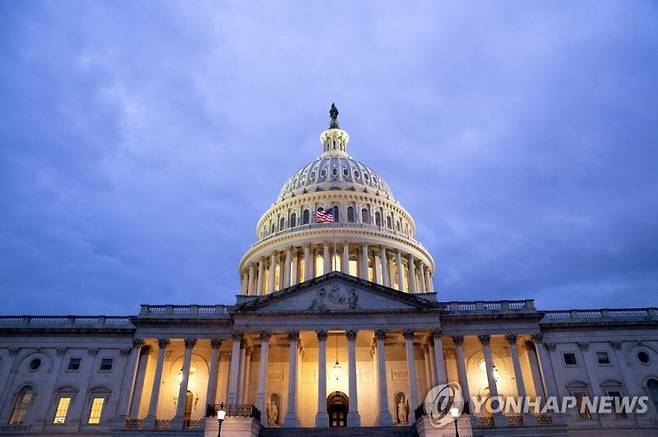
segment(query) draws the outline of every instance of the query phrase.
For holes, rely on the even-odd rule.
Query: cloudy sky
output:
[[[338,103],[342,127],[350,133],[349,153],[378,170],[416,220],[418,236],[437,260],[438,291],[442,300],[535,298],[541,308],[655,306],[658,281],[658,5],[655,1],[460,2],[226,2],[72,1],[0,1],[0,313],[136,313],[138,303],[231,303],[238,288],[237,264],[247,247],[255,241],[255,223],[276,196],[288,176],[320,153],[319,133],[327,126],[329,103]]]

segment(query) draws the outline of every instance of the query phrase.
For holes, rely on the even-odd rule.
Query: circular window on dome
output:
[[[359,176],[359,172],[358,170],[354,170],[353,174],[354,178],[358,178]]]
[[[373,177],[372,179],[374,184],[377,185],[378,183],[377,178],[373,176]]]
[[[310,175],[310,179],[311,181],[315,180],[317,174],[315,170],[313,170]]]
[[[348,168],[344,168],[343,170],[343,174],[346,178],[347,177],[349,176],[349,172]]]
[[[366,173],[364,173],[364,177],[363,175],[365,181],[368,182],[369,180],[369,175]]]
[[[644,351],[641,351],[637,353],[637,357],[641,364],[648,364],[650,361],[650,357],[648,353]]]
[[[338,169],[334,167],[332,170],[332,176],[335,177],[336,177],[338,173]]]
[[[327,174],[327,169],[325,168],[323,168],[321,172],[321,176],[322,178],[326,178]]]
[[[41,367],[42,361],[42,360],[38,358],[35,358],[31,360],[29,364],[29,368],[31,371],[35,371],[37,370]]]

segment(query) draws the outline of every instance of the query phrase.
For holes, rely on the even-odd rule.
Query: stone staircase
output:
[[[368,427],[338,428],[262,428],[258,437],[305,437],[309,436],[314,437],[419,437],[414,426],[392,426],[390,427]]]

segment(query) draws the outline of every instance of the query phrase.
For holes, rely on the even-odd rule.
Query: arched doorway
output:
[[[348,399],[347,394],[337,391],[330,394],[327,399],[327,409],[329,417],[329,427],[346,427],[347,423],[348,403]]]

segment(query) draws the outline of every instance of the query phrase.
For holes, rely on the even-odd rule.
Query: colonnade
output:
[[[373,352],[372,357],[377,383],[377,425],[384,426],[392,425],[387,384],[387,365],[385,341],[402,336],[406,354],[410,424],[415,420],[415,408],[422,403],[424,395],[417,388],[415,348],[421,347],[426,373],[427,388],[448,382],[444,352],[444,341],[454,345],[458,381],[472,413],[476,411],[471,397],[464,345],[464,336],[445,337],[439,329],[421,331],[407,330],[401,332],[378,330],[361,331],[361,335],[372,335]],[[217,400],[219,350],[222,343],[221,339],[211,339],[211,355],[206,397],[206,403],[213,404],[223,401],[230,405],[248,403],[246,393],[249,388],[251,351],[256,345],[247,346],[244,332],[234,332],[232,339],[226,399]],[[541,346],[541,335],[536,335],[526,342],[534,392],[542,398],[558,394],[548,353]],[[287,407],[283,422],[286,427],[299,427],[297,397],[299,369],[300,331],[277,332],[287,336],[289,361],[287,376]],[[356,341],[359,330],[331,331],[331,335],[345,335],[347,341],[349,402],[347,426],[361,426],[358,400],[359,390],[356,367]],[[129,359],[128,369],[133,378],[129,390],[122,392],[119,408],[120,417],[137,419],[135,403],[139,404],[142,389],[136,376],[145,370],[144,350],[148,354],[148,346],[134,349]],[[329,423],[327,408],[327,339],[330,332],[317,329],[318,369],[316,427],[326,427]],[[143,422],[143,429],[152,429],[160,418],[156,418],[166,356],[170,339],[158,339],[158,350],[147,414]],[[171,429],[184,429],[184,407],[190,373],[191,358],[196,339],[184,339],[184,352],[179,384],[175,416],[170,419]],[[260,348],[260,359],[257,377],[256,408],[265,413],[267,394],[267,372],[272,331],[256,332]],[[497,377],[491,347],[491,334],[477,336],[484,360],[490,398],[498,396]],[[526,397],[527,389],[519,358],[517,335],[509,334],[504,337],[508,345],[518,397]],[[500,412],[484,418],[491,420],[495,426],[505,426],[506,419]],[[522,421],[527,425],[534,424],[534,416],[524,413]],[[268,423],[264,413],[263,424]]]
[[[251,263],[241,271],[241,295],[264,295],[302,282],[332,271],[338,271],[402,291],[413,293],[433,292],[433,274],[430,266],[410,253],[406,253],[399,249],[363,243],[336,242],[327,241],[319,243],[307,243],[302,246],[292,246],[282,250],[275,250]]]

